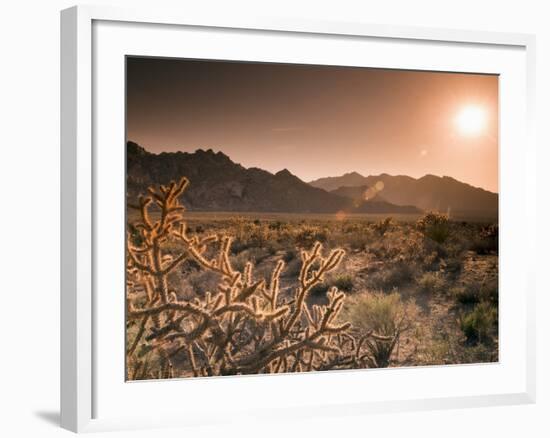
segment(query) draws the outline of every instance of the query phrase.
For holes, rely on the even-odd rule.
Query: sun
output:
[[[472,105],[462,108],[455,118],[455,122],[459,132],[465,136],[475,136],[481,134],[485,127],[487,120],[487,116],[486,111],[481,107]]]

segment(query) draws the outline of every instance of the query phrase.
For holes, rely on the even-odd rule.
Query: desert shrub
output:
[[[277,221],[274,221],[269,224],[269,229],[277,231],[280,231],[286,228],[286,224],[281,221]]]
[[[457,332],[440,327],[436,329],[433,327],[428,327],[429,336],[423,339],[423,343],[420,347],[418,354],[418,363],[426,365],[453,364],[461,362],[460,355],[464,348],[461,344],[462,338]]]
[[[133,245],[138,246],[142,245],[143,244],[143,240],[141,234],[136,226],[131,223],[127,226],[128,239]]]
[[[322,282],[317,284],[311,289],[311,295],[317,296],[321,296],[326,294],[329,291],[330,287],[326,282]]]
[[[293,249],[290,249],[286,250],[283,256],[283,261],[286,263],[288,263],[297,258],[298,254],[297,250]]]
[[[290,296],[280,296],[280,277],[285,268],[284,260],[277,261],[268,278],[256,278],[253,262],[245,262],[243,270],[237,270],[230,259],[232,236],[225,234],[191,234],[187,228],[179,199],[189,182],[183,177],[179,182],[150,189],[148,196],[140,196],[135,207],[139,212],[139,218],[134,225],[140,232],[142,245],[136,246],[136,240],[129,236],[127,242],[127,377],[133,380],[140,379],[308,371],[363,367],[373,362],[365,354],[365,347],[358,344],[350,332],[351,325],[347,322],[337,322],[346,296],[334,287],[327,291],[327,304],[308,307],[306,302],[313,288],[324,282],[326,276],[337,268],[344,256],[344,250],[335,249],[325,256],[320,242],[313,242],[311,249],[300,251],[301,265]],[[204,294],[182,299],[177,290],[181,283],[172,281],[174,272],[186,259],[191,259],[200,266],[202,272],[216,279],[215,288],[208,288]],[[181,252],[165,254],[164,246],[170,243],[179,243]],[[162,212],[153,219],[149,212],[151,205],[156,205]],[[203,283],[197,276],[195,287]]]
[[[328,240],[331,244],[349,247],[352,251],[364,251],[373,240],[373,232],[368,224],[355,222],[348,223],[344,223],[338,228],[331,230],[328,236]]]
[[[317,227],[307,226],[301,226],[297,232],[295,236],[295,242],[298,247],[305,248],[310,248],[316,242],[325,242],[327,239],[327,233]]]
[[[458,303],[463,304],[476,304],[480,302],[480,297],[478,292],[475,288],[464,286],[459,286],[451,289],[450,294]]]
[[[498,305],[498,276],[489,280],[487,280],[482,283],[481,290],[482,300],[490,303],[494,305],[494,306]]]
[[[301,261],[298,259],[294,259],[290,261],[285,266],[285,270],[283,271],[281,275],[287,278],[293,278],[300,274],[301,268]]]
[[[460,321],[460,326],[468,342],[473,343],[485,342],[490,340],[491,333],[498,322],[497,309],[489,303],[484,302],[476,305],[472,311],[463,316]]]
[[[360,223],[356,222],[343,222],[341,228],[342,233],[347,234],[356,234],[362,232],[364,228],[364,225]]]
[[[405,226],[386,232],[385,236],[380,236],[369,243],[368,248],[368,252],[374,255],[377,259],[384,260],[413,262],[418,260],[424,255],[425,249],[424,242],[415,235],[411,234],[408,235],[403,232]]]
[[[357,251],[364,251],[367,247],[370,242],[370,240],[369,236],[364,234],[360,234],[360,235],[355,236],[354,235],[352,239],[349,239],[349,245],[352,250]]]
[[[248,242],[240,240],[235,240],[230,250],[232,254],[240,254],[251,246]]]
[[[414,268],[411,264],[404,261],[396,261],[398,262],[388,264],[381,269],[371,275],[368,280],[372,288],[385,290],[386,291],[390,291],[395,288],[399,288],[408,284],[414,279]]]
[[[249,261],[249,254],[245,251],[231,257],[231,260],[232,264],[236,270],[242,271],[246,266],[246,265]]]
[[[440,264],[440,257],[436,251],[426,251],[425,253],[420,255],[420,263],[423,270],[432,271],[438,269]]]
[[[455,298],[456,301],[461,304],[476,304],[482,302],[486,302],[494,305],[498,305],[498,280],[496,279],[481,282],[481,284],[476,284],[470,283],[455,287],[456,288],[451,289],[451,296]]]
[[[435,212],[429,212],[417,221],[417,228],[428,238],[442,245],[449,237],[451,233],[451,230],[448,216],[446,215]]]
[[[420,364],[430,365],[467,363],[475,363],[494,362],[498,360],[498,350],[489,345],[481,343],[464,345],[460,337],[451,332],[443,331],[440,333],[436,333],[431,341],[429,341],[419,354],[418,360]]]
[[[218,286],[219,279],[217,275],[210,271],[201,271],[187,276],[187,280],[191,287],[194,294],[200,296],[204,296],[207,292],[211,292],[216,290]]]
[[[188,260],[183,261],[180,265],[181,272],[187,273],[196,271],[200,270],[200,266],[195,260],[191,259],[186,259]]]
[[[459,355],[454,363],[479,363],[494,362],[498,361],[498,349],[493,348],[493,346],[482,343],[477,344],[468,346],[459,352]]]
[[[479,254],[487,254],[498,251],[498,240],[499,230],[497,224],[492,224],[481,228],[481,229],[477,234],[473,236],[470,247],[470,249],[474,251]]]
[[[338,275],[333,279],[331,283],[339,290],[341,290],[345,292],[351,292],[353,288],[353,278],[351,275],[347,274],[342,274]]]
[[[452,359],[450,359],[452,356],[452,344],[448,339],[443,337],[439,337],[430,341],[428,345],[423,349],[421,357],[422,362],[428,365],[435,365],[453,363]]]
[[[496,250],[496,245],[491,241],[480,236],[474,236],[470,242],[469,249],[481,255],[486,254],[490,254],[491,252]]]
[[[272,235],[268,226],[264,224],[261,224],[258,220],[254,220],[254,225],[250,231],[249,240],[252,246],[260,248],[264,248],[271,240]]]
[[[419,308],[411,301],[406,303],[402,301],[401,296],[397,293],[386,294],[381,292],[369,292],[354,296],[345,303],[343,315],[346,321],[350,321],[354,330],[356,330],[360,339],[360,345],[364,344],[367,350],[365,358],[370,367],[386,367],[390,365],[390,361],[396,345],[402,333],[412,328]]]
[[[454,362],[448,360],[451,355],[451,349],[452,347],[449,341],[445,339],[438,339],[430,342],[423,350],[421,356],[421,363],[428,365],[440,365],[445,364],[452,363]]]
[[[463,269],[463,259],[456,257],[451,257],[440,261],[440,268],[444,269],[448,273],[455,278],[459,276]]]
[[[245,218],[241,216],[234,216],[230,221],[230,232],[234,237],[235,242],[244,243],[248,240],[248,236],[251,228],[249,221]]]
[[[383,236],[390,230],[396,226],[395,222],[392,217],[386,217],[385,219],[381,220],[373,225],[373,229],[377,232],[382,236]]]
[[[284,249],[283,245],[275,241],[272,241],[267,244],[266,249],[267,253],[271,256],[273,256],[277,254]]]
[[[442,273],[438,272],[425,272],[417,279],[417,283],[418,289],[422,292],[431,294],[435,294],[445,292],[446,286],[447,286],[446,281]]]

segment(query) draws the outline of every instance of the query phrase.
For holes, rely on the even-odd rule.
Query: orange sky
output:
[[[272,172],[286,168],[304,181],[356,171],[364,175],[386,173],[419,177],[426,174],[445,175],[494,192],[498,191],[498,76],[340,67],[179,60],[148,58],[127,58],[127,138],[154,152],[182,150],[192,152],[198,148],[220,150],[245,167],[259,167]],[[457,126],[457,117],[463,109],[474,105],[485,118],[476,131],[469,134]]]

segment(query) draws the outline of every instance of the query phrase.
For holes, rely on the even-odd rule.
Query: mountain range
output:
[[[405,203],[413,205],[425,211],[437,211],[450,214],[451,216],[460,217],[488,218],[495,219],[498,215],[498,194],[466,184],[448,176],[441,177],[429,174],[417,179],[408,176],[400,175],[394,176],[386,174],[364,176],[356,172],[351,172],[338,177],[330,177],[318,179],[308,183],[314,187],[320,188],[333,193],[341,192],[344,188],[348,187],[377,187],[376,194],[388,202],[400,205]]]
[[[190,185],[183,197],[184,204],[190,211],[226,211],[304,213],[334,213],[342,211],[348,213],[417,214],[425,210],[447,211],[448,205],[460,205],[464,210],[483,217],[496,217],[498,209],[498,196],[447,177],[441,178],[429,175],[417,180],[407,177],[385,175],[365,177],[355,172],[338,177],[324,178],[308,183],[303,181],[286,169],[273,173],[255,167],[247,168],[232,161],[225,153],[199,149],[194,152],[165,152],[157,154],[152,153],[136,143],[129,141],[127,145],[127,196],[132,199],[145,192],[148,186],[168,183],[185,175],[190,181]],[[445,194],[449,194],[453,199],[443,202]],[[380,180],[385,185],[380,191]],[[485,208],[479,208],[485,201]]]

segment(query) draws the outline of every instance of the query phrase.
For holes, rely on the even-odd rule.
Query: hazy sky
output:
[[[194,151],[198,148],[220,150],[245,167],[259,167],[272,172],[286,168],[305,181],[355,171],[364,175],[386,173],[419,177],[426,174],[445,175],[496,192],[498,188],[498,76],[341,67],[203,61],[149,58],[127,58],[127,137],[152,152],[171,151]]]

